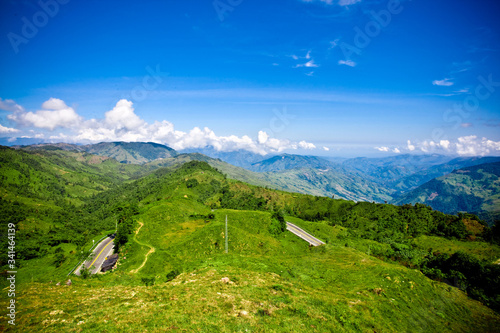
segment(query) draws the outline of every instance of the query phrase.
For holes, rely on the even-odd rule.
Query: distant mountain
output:
[[[174,149],[164,145],[150,142],[146,143],[140,142],[104,142],[88,146],[87,146],[86,151],[90,153],[114,158],[122,163],[141,164],[160,159],[172,157],[178,154]]]
[[[439,155],[404,155],[382,158],[359,158],[331,161],[321,157],[286,154],[265,157],[248,151],[220,152],[212,148],[202,148],[209,156],[199,153],[187,153],[181,154],[170,148],[160,144],[135,142],[131,143],[119,142],[107,142],[89,145],[78,145],[62,143],[52,144],[42,144],[20,147],[25,150],[63,150],[89,153],[110,157],[127,164],[145,164],[144,170],[154,170],[160,167],[182,163],[193,160],[204,161],[217,168],[232,178],[260,186],[267,186],[277,189],[322,196],[341,198],[355,201],[400,202],[399,198],[411,198],[404,196],[410,191],[436,178],[448,174],[454,170],[475,165],[500,161],[500,157],[467,157],[455,158]],[[473,209],[469,207],[465,210]]]
[[[416,188],[421,185],[433,179],[449,174],[455,170],[471,166],[489,163],[500,162],[500,157],[459,157],[451,160],[443,164],[435,165],[429,168],[420,171],[390,183],[389,186],[396,191],[394,194],[395,198],[402,193],[405,193]]]
[[[179,154],[173,149],[165,145],[149,142],[102,142],[97,144],[83,145],[79,145],[63,143],[49,144],[39,144],[28,146],[18,146],[14,147],[28,150],[40,149],[49,150],[60,149],[64,150],[85,152],[97,155],[110,157],[115,159],[121,163],[130,164],[144,164],[155,160],[172,157]]]
[[[345,167],[356,171],[372,181],[389,186],[390,187],[401,179],[421,171],[426,170],[436,165],[440,165],[449,162],[453,157],[438,155],[414,155],[407,154],[382,158],[354,158],[345,161],[341,164]]]
[[[467,212],[476,213],[489,220],[500,217],[500,162],[495,162],[458,169],[449,174],[432,180],[420,186],[414,190],[402,196],[397,202],[398,204],[413,203],[423,203],[428,205],[437,210],[447,213]]]
[[[239,150],[228,152],[219,151],[212,147],[206,147],[204,148],[195,148],[185,149],[178,152],[188,154],[193,153],[199,153],[208,156],[212,158],[219,159],[235,166],[245,168],[251,170],[252,164],[256,163],[270,157],[270,155],[265,156],[258,154],[245,150]]]
[[[252,164],[250,168],[252,171],[261,172],[270,172],[287,170],[294,169],[312,168],[317,169],[323,169],[327,170],[331,169],[334,163],[322,158],[314,156],[293,155],[287,154],[277,155],[259,162]]]
[[[382,202],[392,200],[391,191],[378,184],[351,173],[339,166],[328,169],[300,168],[269,172],[256,172],[232,165],[219,159],[215,159],[199,153],[193,153],[189,154],[181,154],[174,157],[155,161],[145,165],[151,169],[162,167],[166,167],[194,160],[206,162],[226,175],[230,178],[250,183],[250,184],[260,186],[266,186],[271,188],[293,192],[346,199],[356,201]]]

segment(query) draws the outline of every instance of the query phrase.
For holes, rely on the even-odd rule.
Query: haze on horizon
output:
[[[0,7],[0,73],[0,143],[14,145],[27,140],[48,142],[93,143],[104,141],[147,141],[165,144],[177,150],[210,146],[221,151],[244,149],[261,154],[286,152],[328,156],[386,156],[409,153],[434,153],[463,156],[500,155],[500,21],[500,3],[493,0],[472,1],[350,0],[282,0],[267,2],[262,0],[120,1],[23,0],[1,2]]]

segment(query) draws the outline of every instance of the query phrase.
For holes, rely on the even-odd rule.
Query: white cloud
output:
[[[108,125],[117,129],[122,129],[131,130],[139,128],[146,123],[136,115],[132,106],[133,103],[122,98],[111,111],[106,112],[105,116],[105,120]]]
[[[259,131],[258,136],[258,140],[259,144],[265,144],[265,143],[268,139],[269,137],[267,133],[263,131]]]
[[[21,106],[17,104],[12,100],[8,99],[4,100],[1,98],[0,99],[0,110],[2,110],[12,112],[23,112],[24,110],[25,109]]]
[[[450,81],[452,79],[446,78],[442,80],[435,80],[431,83],[434,85],[439,86],[450,86],[454,85],[454,82]]]
[[[347,6],[355,4],[359,2],[361,2],[361,0],[339,0],[338,3],[341,6]]]
[[[20,124],[52,130],[58,127],[69,128],[66,132],[48,136],[47,140],[84,143],[91,143],[105,141],[125,141],[130,142],[145,141],[165,144],[175,149],[180,150],[187,148],[201,148],[212,145],[216,150],[223,151],[247,150],[264,155],[271,152],[281,152],[288,149],[316,149],[315,145],[305,141],[295,142],[285,139],[273,138],[264,131],[259,131],[256,141],[247,135],[239,137],[234,135],[224,136],[217,136],[212,129],[195,127],[188,132],[178,131],[171,122],[165,120],[148,123],[139,117],[135,112],[132,102],[124,99],[118,101],[114,107],[105,113],[103,119],[96,119],[84,120],[71,108],[59,99],[52,98],[42,104],[42,110],[35,112],[27,112],[12,101],[1,101],[4,108],[8,107],[13,113],[9,116]],[[0,133],[12,133],[19,130],[0,126]],[[44,134],[29,130],[30,136],[44,138]]]
[[[473,126],[473,124],[471,123],[461,123],[460,127],[461,126],[463,128],[468,128]]]
[[[409,151],[413,151],[417,148],[413,145],[412,145],[410,140],[408,140],[407,143],[407,147]]]
[[[6,134],[19,132],[19,130],[17,129],[5,127],[0,124],[0,134]]]
[[[320,66],[315,63],[314,64],[314,60],[311,60],[303,64],[298,64],[293,67],[295,68],[303,67],[312,68],[318,67]]]
[[[439,142],[431,141],[425,141],[412,145],[408,139],[408,150],[412,151],[417,148],[424,153],[448,153],[464,156],[475,156],[498,155],[500,154],[500,141],[496,141],[490,140],[484,137],[480,138],[474,135],[468,136],[460,137],[453,141],[447,140],[440,140]]]
[[[23,126],[30,126],[52,130],[58,127],[69,128],[78,126],[82,119],[78,115],[73,108],[67,106],[61,99],[52,98],[42,104],[42,109],[35,112],[27,112],[21,107],[15,108],[14,112],[6,117]]]
[[[357,65],[354,61],[350,60],[339,60],[338,63],[340,65],[344,65],[352,67],[355,67]]]
[[[330,0],[301,0],[304,2],[320,2],[324,3],[328,5],[331,5],[335,3],[339,5],[340,6],[347,6],[355,4],[359,2],[361,2],[361,0],[336,0],[338,1]]]
[[[323,150],[328,151],[330,151],[330,148],[326,147],[323,147]]]
[[[304,2],[315,2],[317,1],[322,2],[329,5],[333,4],[333,0],[301,0]]]
[[[395,153],[399,154],[400,153],[402,152],[397,148],[394,148],[392,151]]]
[[[389,152],[390,148],[389,147],[385,147],[384,146],[380,147],[376,147],[374,148],[382,152]]]
[[[440,140],[439,146],[445,149],[446,150],[448,150],[450,147],[450,141],[448,140]]]
[[[298,146],[303,149],[309,149],[307,150],[316,149],[316,146],[312,143],[311,143],[304,141],[300,141]]]
[[[456,146],[456,151],[459,155],[474,156],[483,156],[488,155],[492,153],[496,153],[500,152],[500,141],[496,142],[483,137],[482,139],[478,139],[477,136],[472,135],[472,136],[459,137]]]

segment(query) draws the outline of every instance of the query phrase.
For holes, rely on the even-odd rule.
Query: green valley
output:
[[[55,150],[22,151],[2,148],[2,179],[1,220],[3,229],[9,223],[16,224],[17,282],[17,327],[23,331],[153,331],[177,330],[192,331],[278,331],[357,331],[412,332],[444,331],[493,332],[500,325],[499,304],[499,266],[493,264],[500,256],[498,227],[491,229],[472,215],[446,215],[421,204],[399,206],[352,201],[273,190],[230,179],[222,172],[204,162],[191,160],[192,154],[180,155],[143,165],[130,165],[82,152]],[[96,240],[113,231],[118,228],[115,241],[120,257],[117,267],[109,272],[88,277],[71,275],[72,286],[64,286],[67,275]],[[312,247],[283,228],[286,219],[326,242],[324,246]],[[226,238],[223,227],[227,215],[229,254],[224,249]],[[3,273],[8,270],[2,260]],[[2,294],[2,307],[6,299]]]

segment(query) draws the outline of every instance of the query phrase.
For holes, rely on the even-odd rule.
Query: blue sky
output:
[[[0,2],[0,137],[10,138],[10,144],[17,144],[15,138],[27,137],[49,142],[156,141],[180,149],[212,145],[221,150],[247,149],[260,153],[289,152],[337,156],[381,156],[406,153],[438,153],[460,155],[500,155],[500,30],[498,1],[292,0],[262,1],[258,0],[134,1],[19,0]]]

